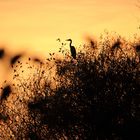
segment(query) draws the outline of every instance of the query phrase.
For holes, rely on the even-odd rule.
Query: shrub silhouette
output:
[[[18,59],[22,57],[22,55],[20,54],[16,54],[18,55],[13,56],[10,61],[11,66],[13,67],[13,66],[17,61]]]
[[[5,53],[4,49],[0,49],[0,59],[2,59],[4,57]]]
[[[14,97],[20,102],[19,106],[22,106],[24,114],[20,116],[18,111],[16,112],[19,117],[20,126],[14,122],[16,128],[16,132],[13,127],[10,128],[13,133],[15,139],[50,139],[78,139],[82,140],[91,139],[99,140],[108,139],[137,139],[139,135],[140,121],[139,100],[140,102],[140,69],[138,55],[134,50],[135,43],[130,45],[120,37],[111,40],[107,38],[102,42],[96,44],[91,41],[90,45],[84,45],[80,51],[77,51],[77,56],[75,61],[71,61],[72,59],[66,49],[66,55],[63,57],[68,59],[60,59],[55,57],[54,54],[50,54],[50,58],[46,62],[38,64],[33,68],[31,66],[32,73],[30,73],[28,79],[19,78],[18,75],[19,83],[15,86],[18,96]],[[4,107],[4,103],[0,106]],[[9,126],[8,122],[4,122]],[[101,51],[97,52],[99,48]]]
[[[3,88],[1,98],[1,100],[5,100],[9,95],[12,91],[10,86],[8,84],[7,86]]]

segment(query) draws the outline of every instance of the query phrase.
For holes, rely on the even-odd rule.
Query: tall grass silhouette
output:
[[[29,71],[25,78],[22,74],[23,69],[20,68],[18,71],[15,71],[13,90],[13,94],[5,99],[0,106],[0,120],[2,125],[0,125],[0,138],[5,139],[22,139],[39,140],[37,139],[46,140],[51,139],[90,140],[106,140],[138,139],[140,126],[140,113],[139,109],[140,105],[140,79],[139,50],[136,46],[139,44],[139,40],[135,40],[133,43],[125,40],[119,36],[116,37],[108,36],[98,42],[91,40],[90,41],[89,45],[84,45],[77,52],[75,61],[70,61],[73,59],[68,51],[60,47],[60,51],[63,55],[63,58],[57,58],[54,53],[49,55],[51,57],[40,63],[35,63],[34,61],[40,62],[39,59],[28,60],[26,71]]]

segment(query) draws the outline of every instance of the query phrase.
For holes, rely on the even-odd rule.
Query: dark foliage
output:
[[[9,96],[12,91],[11,87],[12,86],[9,85],[5,86],[2,90],[1,100],[6,100],[8,96]]]
[[[22,55],[20,54],[13,56],[10,61],[11,66],[12,66],[16,63],[18,59],[22,57]]]
[[[136,80],[140,76],[140,72],[138,67],[138,63],[135,58],[131,58],[125,55],[121,47],[121,43],[117,39],[117,42],[110,46],[110,52],[107,47],[98,57],[92,56],[92,50],[91,50],[89,54],[83,53],[78,54],[77,64],[67,60],[59,61],[55,61],[57,68],[56,72],[58,75],[58,79],[59,83],[54,95],[49,97],[48,96],[44,99],[34,101],[35,103],[31,105],[29,102],[29,109],[31,116],[36,117],[36,114],[41,114],[40,122],[36,125],[47,125],[47,133],[39,136],[43,139],[62,139],[66,138],[71,139],[96,139],[100,140],[105,139],[138,139],[140,126],[139,106],[140,94],[139,95],[140,87],[140,82]],[[112,57],[112,47],[116,51]],[[93,49],[91,48],[87,48],[87,49]],[[119,57],[117,58],[117,54]]]
[[[0,59],[2,59],[4,57],[5,53],[4,49],[0,49]]]
[[[45,78],[45,84],[40,86],[41,81],[44,76],[44,69],[39,68],[35,74],[28,79],[28,81],[21,82],[20,86],[17,87],[22,94],[30,91],[29,98],[26,102],[22,97],[21,104],[25,105],[28,113],[23,116],[22,121],[23,127],[17,125],[17,131],[19,134],[15,136],[18,140],[22,138],[33,140],[33,139],[48,140],[56,139],[85,140],[116,140],[139,139],[140,121],[140,70],[139,61],[136,54],[129,56],[130,52],[124,51],[123,42],[118,43],[118,39],[113,44],[107,40],[101,44],[102,48],[100,53],[97,53],[95,47],[89,46],[85,46],[82,51],[77,52],[77,57],[75,61],[71,61],[72,58],[58,60],[60,59],[48,59],[54,62],[55,74],[49,73],[50,78]],[[132,44],[132,51],[134,47]],[[51,72],[51,68],[48,68]],[[31,93],[34,96],[30,96]]]
[[[139,52],[140,50],[140,45],[137,45],[136,47],[136,51]]]

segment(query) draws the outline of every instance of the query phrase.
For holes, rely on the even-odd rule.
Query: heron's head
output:
[[[66,39],[66,41],[68,41],[72,42],[72,39]]]

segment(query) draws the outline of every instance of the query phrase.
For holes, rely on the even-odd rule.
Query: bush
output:
[[[11,103],[15,105],[13,109],[9,109],[5,108],[6,111],[2,112],[3,115],[11,116],[4,122],[4,127],[0,127],[0,131],[5,127],[7,128],[2,131],[6,134],[8,129],[14,139],[78,139],[82,140],[91,139],[99,140],[108,139],[120,139],[118,140],[127,139],[135,139],[139,137],[140,113],[139,109],[140,103],[140,75],[139,56],[136,49],[136,42],[131,44],[120,37],[110,39],[107,36],[103,42],[94,43],[91,39],[92,43],[88,45],[84,45],[82,49],[77,54],[76,60],[70,57],[68,52],[63,59],[56,58],[54,54],[50,54],[50,58],[43,63],[39,63],[35,67],[31,67],[32,71],[26,79],[17,75],[15,89],[16,93],[12,100],[17,100]],[[9,100],[6,100],[1,102],[1,111],[9,101]],[[6,139],[6,135],[0,136]]]

